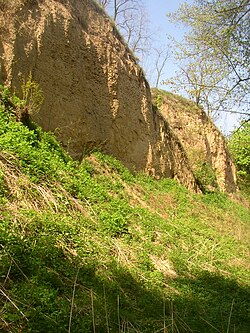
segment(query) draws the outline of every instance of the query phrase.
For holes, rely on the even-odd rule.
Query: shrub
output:
[[[216,175],[211,165],[207,162],[202,161],[202,162],[197,163],[194,173],[196,179],[202,191],[207,192],[205,191],[210,190],[213,188],[217,188],[217,184]]]
[[[250,122],[246,121],[241,124],[241,126],[232,133],[229,139],[229,148],[232,155],[238,171],[239,182],[240,187],[247,188],[250,184]]]

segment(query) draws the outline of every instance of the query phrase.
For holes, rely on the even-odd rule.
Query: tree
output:
[[[250,119],[247,121],[243,121],[240,127],[234,131],[231,135],[229,139],[229,148],[231,153],[233,157],[238,170],[238,174],[240,183],[244,187],[249,189],[250,181],[250,123]]]
[[[163,71],[165,67],[166,63],[170,56],[170,54],[169,49],[161,47],[157,48],[154,48],[153,50],[156,56],[155,59],[155,69],[156,77],[155,84],[155,88],[158,88],[162,75],[164,75]]]
[[[164,73],[163,72],[167,61],[170,56],[169,48],[164,47],[152,37],[157,35],[157,33],[153,33],[150,28],[150,23],[147,12],[146,12],[143,0],[99,0],[99,4],[103,7],[114,21],[121,34],[131,50],[143,65],[148,77],[152,77],[153,83],[157,88]],[[157,47],[152,46],[157,43]],[[150,75],[153,71],[154,75]]]
[[[106,9],[116,23],[120,16],[121,16],[127,11],[133,11],[137,10],[138,6],[140,7],[142,5],[142,1],[140,0],[99,0],[99,4],[104,8]]]
[[[250,53],[249,49],[250,39],[250,5],[249,0],[194,0],[193,4],[189,5],[185,3],[174,13],[169,15],[170,19],[176,23],[182,23],[188,27],[188,32],[185,34],[183,43],[175,44],[178,50],[176,53],[176,58],[180,64],[180,73],[170,81],[175,85],[177,89],[184,89],[197,103],[202,105],[208,113],[216,111],[232,111],[242,113],[248,116],[249,112],[250,78],[249,70],[250,60]]]
[[[99,0],[99,4],[105,9],[114,21],[130,48],[139,58],[142,58],[149,48],[149,43],[151,38],[149,28],[149,21],[147,15],[144,8],[142,0]]]
[[[206,111],[209,116],[215,120],[218,114],[218,110],[216,107],[221,97],[222,93],[226,92],[225,82],[223,86],[219,87],[219,83],[224,79],[226,75],[222,68],[219,67],[216,62],[209,62],[201,57],[194,56],[194,58],[189,62],[185,63],[179,67],[179,72],[177,76],[165,82],[165,83],[171,86],[174,91],[178,90],[182,92],[185,91],[191,99],[195,101],[198,106],[202,105]]]
[[[106,8],[106,7],[109,2],[109,0],[100,0],[98,1],[101,7]]]
[[[104,8],[108,7],[106,6],[112,1],[109,0],[99,0],[99,4]]]

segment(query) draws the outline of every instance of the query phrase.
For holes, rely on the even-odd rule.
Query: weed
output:
[[[30,73],[27,79],[23,81],[21,88],[22,92],[23,108],[27,110],[27,112],[31,115],[38,113],[40,109],[43,102],[43,96],[42,91],[38,83],[35,82],[32,78],[31,74]]]
[[[193,172],[197,182],[199,186],[203,191],[203,192],[208,191],[209,188],[218,188],[217,179],[216,180],[216,175],[210,164],[206,162],[200,162],[198,163],[197,163]]]

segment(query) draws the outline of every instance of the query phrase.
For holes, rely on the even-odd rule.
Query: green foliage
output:
[[[217,113],[226,110],[232,110],[249,114],[247,103],[249,91],[249,1],[227,0],[218,1],[208,0],[201,1],[196,0],[189,4],[183,3],[175,13],[169,15],[170,19],[175,23],[182,24],[188,28],[182,42],[175,42],[176,58],[179,63],[180,70],[176,77],[172,78],[167,83],[172,85],[179,91],[186,91],[190,97],[198,104],[202,105],[208,113]]]
[[[179,332],[236,332],[247,333],[249,329],[249,277],[248,266],[249,234],[249,212],[245,206],[229,199],[226,194],[217,193],[193,194],[171,179],[156,180],[143,174],[133,175],[113,157],[96,152],[78,162],[74,162],[62,149],[54,137],[38,128],[30,129],[10,114],[8,107],[2,100],[0,116],[0,304],[1,311],[0,332],[94,332],[139,332],[148,333],[164,331]],[[8,100],[14,98],[6,91]]]
[[[12,114],[14,109],[5,103],[10,100],[15,107],[25,104],[14,95],[10,97],[10,91],[6,88],[2,88],[2,104],[0,104],[0,146],[2,151],[6,151],[15,154],[18,159],[16,160],[22,171],[28,173],[32,178],[32,180],[38,182],[47,177],[55,179],[60,177],[61,169],[65,169],[65,165],[64,162],[68,162],[71,166],[73,163],[56,140],[51,134],[43,132],[40,127],[35,127],[35,129],[31,130],[20,122],[16,121]]]
[[[69,159],[59,145],[51,135],[43,132],[38,128],[35,130],[30,130],[20,122],[10,121],[12,122],[6,122],[6,116],[2,113],[0,116],[0,146],[3,151],[7,151],[15,154],[18,158],[18,164],[20,164],[22,171],[27,172],[32,178],[32,180],[38,182],[45,178],[59,178],[60,171],[61,167],[65,169],[65,167],[61,162],[61,157],[68,161]]]
[[[11,93],[9,89],[5,86],[0,85],[1,103],[6,103],[10,97],[11,95]]]
[[[30,74],[27,79],[28,80],[24,81],[21,88],[22,92],[23,108],[27,108],[28,111],[29,109],[29,115],[33,115],[39,112],[40,109],[43,102],[43,96],[41,88],[40,88],[39,84],[34,81],[33,80],[31,74]]]
[[[161,107],[163,102],[163,98],[161,94],[158,94],[156,98],[156,105],[159,109]]]
[[[0,202],[1,204],[1,199],[5,197],[7,193],[6,194],[6,189],[4,179],[4,174],[2,170],[0,168]]]
[[[232,155],[238,171],[238,175],[240,180],[240,185],[246,188],[250,185],[250,121],[246,122],[243,122],[241,126],[232,133],[229,139],[229,148]]]
[[[217,187],[217,182],[216,175],[210,164],[206,162],[199,162],[201,163],[197,163],[193,172],[196,179],[200,188],[204,191]]]

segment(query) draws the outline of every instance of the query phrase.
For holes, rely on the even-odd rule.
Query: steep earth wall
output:
[[[201,177],[209,189],[218,188],[226,192],[234,192],[237,188],[236,170],[229,153],[225,139],[220,132],[202,109],[196,106],[195,103],[175,95],[161,91],[155,91],[153,94],[156,102],[162,114],[168,121],[171,128],[183,145],[193,172]],[[210,179],[211,184],[208,183]]]
[[[171,129],[167,121],[156,109],[152,110],[150,89],[141,69],[111,21],[93,0],[14,0],[0,10],[0,81],[19,91],[22,83],[31,74],[34,81],[38,82],[43,92],[44,100],[41,111],[33,117],[45,130],[54,132],[71,155],[75,158],[80,158],[87,151],[97,147],[121,160],[130,170],[143,171],[156,177],[173,177],[190,189],[199,191],[184,149],[177,137]]]
[[[197,190],[197,185],[190,169],[183,149],[178,140],[172,133],[167,123],[157,111],[152,112],[150,90],[141,69],[114,26],[102,10],[92,0],[56,0],[26,1],[26,5],[18,5],[18,0],[16,0],[17,5],[0,13],[0,31],[1,81],[18,90],[21,84],[31,73],[34,80],[40,84],[44,95],[44,102],[41,110],[34,118],[45,130],[54,131],[64,146],[74,158],[79,158],[88,150],[98,147],[115,156],[131,169],[144,171],[157,177],[165,176],[174,177],[190,189]]]

